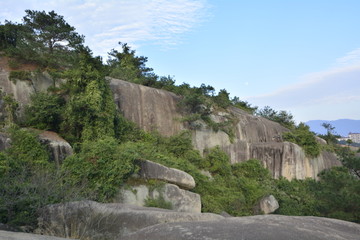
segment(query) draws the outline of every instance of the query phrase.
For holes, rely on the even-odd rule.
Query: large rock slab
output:
[[[180,120],[182,116],[177,105],[181,98],[173,93],[163,90],[148,87],[112,78],[107,78],[110,82],[110,87],[113,93],[115,103],[119,111],[128,119],[134,122],[139,126],[146,131],[151,131],[155,130],[165,136],[170,136],[175,134],[182,130],[185,130],[184,124]]]
[[[41,234],[72,238],[79,238],[96,240],[105,239],[120,239],[124,234],[128,234],[139,230],[146,227],[162,223],[179,222],[186,222],[207,221],[223,219],[223,217],[219,215],[208,213],[187,213],[155,208],[147,208],[115,203],[104,204],[91,201],[80,201],[61,204],[49,205],[39,211],[40,217],[38,220],[39,228],[36,232]]]
[[[227,218],[221,220],[204,222],[194,222],[168,223],[160,224],[145,228],[122,238],[122,240],[157,240],[161,239],[174,240],[232,240],[296,240],[300,239],[305,240],[358,240],[360,235],[360,225],[353,223],[339,220],[316,217],[300,217],[273,215],[259,215],[259,216]]]
[[[140,169],[139,174],[141,178],[147,179],[151,179],[163,181],[175,184],[182,188],[187,189],[191,189],[195,187],[195,181],[193,177],[189,174],[180,170],[172,168],[169,168],[160,164],[156,163],[146,160],[142,160],[138,162]]]
[[[165,184],[159,188],[154,188],[150,186],[144,185],[140,185],[127,187],[121,190],[119,195],[114,201],[133,205],[144,207],[147,199],[156,199],[160,197],[163,197],[165,201],[170,202],[172,206],[172,210],[182,212],[186,212],[201,213],[201,200],[200,195],[186,190],[181,189],[177,186],[173,184]]]
[[[205,150],[219,145],[229,156],[231,163],[236,163],[246,161],[252,158],[257,158],[271,171],[274,178],[284,177],[288,179],[304,179],[308,177],[317,178],[318,173],[325,169],[340,165],[335,155],[331,153],[324,152],[317,158],[308,158],[300,147],[295,144],[287,143],[282,141],[281,137],[283,133],[289,130],[277,123],[261,117],[251,115],[238,108],[230,107],[225,114],[234,120],[232,124],[235,137],[231,141],[228,135],[222,131],[214,131],[209,127],[201,125],[201,127],[196,129],[191,129],[192,133],[192,140],[194,147],[202,153]],[[112,91],[119,111],[123,113],[126,118],[134,122],[141,128],[148,131],[152,130],[156,130],[163,135],[170,136],[190,127],[178,119],[183,119],[184,115],[178,108],[177,104],[181,98],[167,91],[146,87],[116,79],[109,78]],[[214,113],[211,117],[214,121],[219,122],[226,118],[223,113]]]
[[[17,232],[1,231],[0,229],[0,239],[3,240],[66,240],[66,238],[62,238],[58,237],[41,235],[36,234],[24,233]]]

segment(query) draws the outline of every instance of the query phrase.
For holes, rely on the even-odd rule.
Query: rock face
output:
[[[124,240],[140,240],[144,239],[151,240],[165,239],[170,240],[181,240],[185,239],[192,240],[204,240],[208,239],[217,240],[236,240],[240,239],[257,240],[286,240],[293,239],[320,240],[324,239],[331,240],[358,240],[360,235],[360,225],[354,223],[331,219],[315,217],[298,217],[274,215],[259,215],[258,216],[229,218],[215,221],[201,222],[165,223],[145,228],[122,238]]]
[[[177,169],[171,168],[166,167],[160,164],[156,163],[146,160],[141,160],[143,161],[139,161],[140,169],[139,174],[141,178],[147,179],[151,179],[163,181],[175,184],[185,189],[191,189],[195,187],[195,181],[193,177],[187,173]]]
[[[242,162],[254,158],[260,159],[265,167],[269,168],[275,178],[281,177],[303,179],[307,177],[317,178],[318,173],[324,169],[341,164],[334,154],[323,152],[318,158],[308,159],[300,147],[291,143],[282,142],[281,135],[287,129],[276,123],[260,117],[250,115],[238,108],[231,108],[228,112],[213,114],[212,119],[220,122],[227,115],[236,120],[233,127],[235,136],[232,142],[224,131],[215,132],[205,126],[192,131],[194,147],[202,153],[205,149],[214,147],[218,145],[229,155],[232,163]],[[165,136],[171,136],[190,127],[179,120],[184,117],[177,105],[180,97],[167,91],[147,87],[116,79],[108,78],[117,108],[128,119],[134,122],[141,128],[147,131],[154,130]],[[20,109],[29,102],[31,93],[45,90],[54,83],[50,76],[45,73],[32,74],[31,81],[16,81],[16,84],[9,80],[9,72],[0,68],[0,86],[5,93],[12,94],[20,104]],[[3,104],[0,99],[0,112],[4,114]]]
[[[48,148],[48,149],[51,154],[51,158],[56,164],[59,168],[60,165],[66,157],[71,155],[73,154],[73,150],[69,143],[59,136],[56,132],[45,131],[39,134],[40,143],[41,142],[49,147]]]
[[[49,87],[53,85],[53,81],[50,75],[46,72],[42,73],[32,73],[31,80],[21,80],[11,81],[9,78],[9,72],[2,69],[0,69],[0,87],[2,91],[9,95],[12,95],[19,104],[19,117],[21,117],[24,109],[25,105],[29,104],[31,95],[37,92],[46,91]],[[0,109],[2,113],[4,113],[3,108],[4,107],[2,101],[0,101]]]
[[[1,231],[0,229],[0,239],[3,240],[66,240],[66,238],[62,238],[50,236],[46,236],[42,235],[25,233],[15,232]]]
[[[116,105],[119,111],[123,113],[126,118],[138,124],[142,128],[147,131],[156,130],[161,134],[167,136],[173,135],[186,128],[182,124],[178,119],[182,117],[177,106],[177,103],[180,97],[170,92],[152,88],[112,78],[108,78],[114,97]]]
[[[263,213],[266,214],[272,213],[276,211],[279,207],[279,203],[278,202],[273,195],[268,195],[270,196],[266,196],[259,201],[258,205],[255,209],[255,213],[256,212],[259,214]]]
[[[191,213],[179,212],[155,208],[146,208],[116,203],[108,204],[103,204],[91,201],[82,201],[62,204],[49,205],[40,211],[39,228],[36,232],[41,234],[69,238],[79,238],[96,240],[99,239],[121,239],[122,236],[139,230],[146,227],[162,223],[179,222],[209,221],[223,219],[223,217],[215,214],[205,213]]]
[[[194,147],[202,153],[205,149],[214,147],[218,145],[229,155],[232,163],[242,162],[252,158],[256,158],[262,161],[263,165],[269,169],[275,178],[281,177],[290,178],[305,179],[306,177],[317,178],[318,173],[324,169],[341,164],[333,153],[323,152],[319,157],[311,159],[305,156],[304,152],[300,147],[295,144],[282,141],[281,137],[282,133],[288,130],[279,124],[266,119],[248,114],[246,112],[236,108],[230,108],[227,113],[218,113],[212,116],[212,120],[220,121],[227,115],[236,120],[233,126],[235,137],[231,142],[228,135],[222,131],[215,132],[207,127],[202,126],[200,129],[192,130]],[[170,136],[177,133],[182,130],[187,129],[187,126],[179,120],[183,117],[176,106],[180,98],[172,93],[135,84],[116,79],[109,78],[111,88],[114,94],[115,100],[119,111],[123,113],[126,118],[133,121],[140,127],[145,130],[157,129],[160,133],[166,136]]]
[[[262,215],[246,217],[224,217],[215,214],[185,213],[153,208],[145,208],[119,204],[102,204],[90,201],[81,201],[62,204],[49,205],[40,211],[39,226],[36,233],[60,237],[90,239],[94,240],[107,239],[138,240],[157,240],[161,239],[174,240],[192,239],[197,240],[205,239],[222,240],[231,240],[244,239],[261,240],[266,239],[275,240],[302,239],[313,240],[327,239],[332,240],[358,240],[360,235],[360,225],[355,223],[332,219],[316,217],[299,217],[275,215]]]
[[[120,194],[120,196],[115,199],[115,202],[121,202],[121,203],[134,205],[144,207],[147,199],[156,199],[162,196],[166,202],[170,202],[172,206],[172,210],[180,212],[186,212],[201,213],[201,200],[200,195],[192,192],[181,189],[177,186],[173,184],[165,184],[159,189],[152,189],[151,187],[144,185],[133,186],[128,189],[123,189]]]
[[[71,155],[73,154],[73,150],[69,143],[59,136],[57,133],[48,131],[44,131],[38,135],[38,137],[41,143],[47,146],[49,152],[50,152],[51,156],[51,160],[55,162],[58,167],[59,167],[62,162],[66,157]],[[9,148],[11,144],[11,140],[8,134],[0,132],[0,151],[4,151],[5,149]]]

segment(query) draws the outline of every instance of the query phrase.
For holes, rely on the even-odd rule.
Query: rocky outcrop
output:
[[[279,124],[260,117],[251,115],[237,108],[230,108],[226,113],[216,113],[211,116],[214,121],[221,121],[228,118],[234,119],[233,128],[235,136],[232,141],[226,133],[222,131],[214,131],[203,124],[199,124],[200,128],[192,129],[192,139],[194,147],[202,153],[206,149],[219,146],[230,156],[231,163],[236,163],[245,161],[252,158],[260,159],[265,167],[269,168],[274,178],[283,177],[290,179],[305,179],[306,177],[317,178],[318,173],[324,169],[341,164],[332,153],[323,152],[319,157],[311,159],[305,156],[304,152],[298,145],[291,143],[283,142],[281,138],[282,134],[288,130]],[[145,130],[150,130],[155,129],[165,136],[170,136],[177,133],[182,130],[187,129],[187,125],[178,120],[184,117],[177,107],[178,97],[172,93],[135,84],[116,79],[109,78],[111,88],[114,94],[115,100],[119,111],[123,113],[125,117],[134,122],[140,127]]]
[[[18,114],[21,119],[21,117],[25,106],[30,103],[30,96],[36,92],[45,91],[55,83],[52,78],[48,73],[44,72],[45,73],[37,72],[32,72],[30,80],[20,80],[14,79],[13,81],[9,79],[9,72],[2,70],[0,73],[0,87],[3,92],[14,97],[14,98],[19,104],[19,110]],[[4,113],[3,108],[4,107],[2,101],[0,101],[0,107],[1,113]]]
[[[119,194],[114,200],[116,202],[121,202],[121,203],[134,205],[142,207],[146,205],[146,200],[151,199],[157,199],[161,197],[167,202],[171,203],[171,209],[177,211],[182,212],[186,212],[201,213],[201,200],[200,195],[192,192],[181,189],[177,186],[173,184],[163,184],[165,185],[156,188],[149,186],[145,185],[129,186],[121,190]]]
[[[358,240],[360,235],[360,226],[359,224],[332,219],[316,217],[299,217],[275,215],[259,215],[259,216],[227,218],[221,220],[204,222],[192,222],[170,223],[159,224],[145,228],[122,238],[122,240],[141,240],[145,239],[150,240],[166,239],[173,240],[181,240],[185,239],[194,240],[203,240],[207,239],[218,240],[235,240],[239,239],[264,240],[284,240],[295,239],[318,240],[326,239],[329,240]]]
[[[50,154],[51,160],[55,162],[58,168],[60,165],[66,157],[71,155],[73,154],[73,150],[69,143],[59,136],[57,133],[48,131],[42,131],[38,136],[40,142],[46,146]],[[11,140],[9,134],[0,132],[0,151],[4,151],[5,149],[9,148],[11,144]]]
[[[191,189],[195,187],[195,181],[193,177],[187,173],[177,169],[167,167],[163,165],[147,160],[138,160],[137,163],[139,167],[139,173],[131,177],[127,184],[123,186],[118,195],[114,198],[114,202],[134,205],[143,207],[147,205],[147,201],[154,200],[158,201],[161,200],[171,204],[170,209],[181,212],[188,212],[201,213],[201,200],[200,195],[189,191],[186,189]],[[156,182],[149,183],[149,180],[156,180]]]
[[[360,235],[360,225],[354,223],[332,219],[316,217],[299,217],[275,215],[263,215],[244,217],[224,217],[215,214],[178,212],[154,208],[144,208],[121,204],[103,204],[91,201],[81,201],[62,204],[49,205],[40,211],[39,226],[37,233],[46,235],[71,238],[78,238],[95,240],[106,239],[139,240],[145,239],[150,240],[166,239],[173,240],[194,239],[198,240],[202,239],[225,240],[246,239],[261,240],[265,239],[274,240],[302,239],[313,240],[327,239],[332,240],[358,240]]]
[[[73,154],[73,150],[70,144],[58,135],[57,133],[49,131],[45,131],[39,134],[39,136],[40,142],[44,144],[48,147],[48,149],[51,154],[51,158],[56,164],[58,168],[65,158]]]
[[[224,131],[215,131],[201,124],[199,129],[192,130],[192,139],[194,147],[202,153],[206,149],[219,146],[230,156],[231,163],[242,162],[252,158],[257,158],[262,161],[263,165],[270,169],[275,178],[281,177],[303,179],[307,177],[317,178],[318,173],[324,169],[341,164],[334,154],[324,152],[317,158],[311,159],[306,157],[302,149],[296,145],[282,142],[281,136],[287,129],[276,123],[263,118],[251,115],[237,108],[230,108],[226,113],[215,113],[211,118],[215,121],[220,121],[229,117],[233,119],[234,139],[230,139]],[[134,122],[141,128],[147,131],[156,130],[164,136],[171,136],[183,130],[188,129],[188,125],[179,120],[184,117],[177,105],[180,97],[170,92],[139,85],[116,79],[108,78],[117,108],[126,118]],[[9,80],[9,72],[2,70],[0,74],[0,86],[5,93],[12,94],[20,104],[20,109],[29,102],[31,93],[45,90],[55,83],[47,73],[34,73],[30,81],[16,81],[16,84]],[[0,112],[4,113],[2,103],[0,99]]]
[[[110,86],[113,93],[115,102],[118,109],[126,118],[134,122],[143,129],[147,131],[157,130],[161,134],[165,136],[171,136],[185,129],[184,125],[178,120],[182,117],[177,106],[177,102],[179,101],[180,97],[170,92],[139,85],[124,81],[112,78],[107,78],[110,82]]]
[[[254,211],[256,214],[267,214],[275,212],[279,207],[279,204],[275,197],[272,195],[268,195],[270,196],[266,196],[261,199],[255,208]]]
[[[0,239],[3,240],[66,240],[66,238],[63,238],[51,236],[47,236],[36,234],[25,233],[15,232],[1,231],[0,229]]]
[[[223,219],[223,217],[215,214],[205,213],[191,213],[179,212],[155,208],[146,208],[116,203],[104,204],[91,201],[80,201],[61,204],[50,205],[39,211],[40,216],[39,221],[39,227],[36,232],[41,234],[61,237],[90,239],[94,240],[101,239],[121,239],[123,235],[135,232],[143,228],[163,223],[180,222],[186,222],[207,221]]]
[[[146,160],[142,160],[138,163],[140,167],[139,176],[142,178],[146,179],[150,179],[164,181],[166,182],[175,184],[185,189],[191,189],[195,187],[195,181],[193,177],[187,173],[177,169],[171,168],[169,168],[160,164],[150,161]]]

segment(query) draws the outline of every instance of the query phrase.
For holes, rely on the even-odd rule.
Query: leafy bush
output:
[[[27,71],[17,70],[19,71],[11,71],[9,75],[9,79],[15,82],[17,80],[31,80],[31,72]]]
[[[303,148],[307,156],[312,157],[316,157],[320,155],[321,146],[320,145],[317,141],[314,134],[309,130],[309,126],[305,125],[304,123],[300,123],[297,127],[295,127],[292,131],[283,133],[283,139],[287,141],[292,142],[297,144]]]
[[[258,109],[256,112],[256,115],[269,119],[269,120],[277,122],[287,128],[292,129],[294,126],[295,128],[295,122],[293,118],[294,118],[292,114],[287,112],[283,110],[279,111],[277,111],[268,106],[266,106],[262,109]]]
[[[206,156],[201,167],[208,170],[212,173],[215,174],[219,174],[223,176],[229,175],[231,171],[230,162],[228,155],[217,146],[217,147],[211,149],[206,151],[205,154]]]
[[[122,149],[114,138],[107,137],[94,141],[87,141],[82,144],[81,151],[78,153],[65,159],[61,170],[69,176],[66,180],[68,184],[76,186],[80,184],[86,186],[82,194],[87,198],[99,201],[108,201],[116,194],[119,187],[128,177],[136,171],[136,168],[134,162],[137,158],[137,156],[128,151]]]
[[[54,178],[53,169],[49,161],[49,154],[33,134],[28,131],[20,129],[15,126],[9,130],[12,142],[10,147],[0,154],[0,222],[12,225],[27,225],[34,226],[36,223],[36,209],[46,204],[51,203],[51,199],[54,199],[52,190],[54,186],[45,186],[51,181],[43,179],[50,176]]]
[[[279,203],[280,208],[276,212],[277,214],[288,215],[301,216],[305,215],[310,216],[318,216],[321,214],[317,209],[317,200],[314,192],[316,183],[314,179],[298,180],[294,180],[296,179],[290,181],[284,178],[281,178],[275,181],[277,190],[275,196]]]
[[[63,99],[56,95],[52,95],[42,92],[31,95],[31,100],[30,104],[25,107],[25,121],[27,126],[30,126],[35,128],[47,130],[58,131],[60,127],[62,120],[63,109],[65,103]]]

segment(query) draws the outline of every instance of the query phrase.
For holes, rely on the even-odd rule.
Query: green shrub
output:
[[[8,64],[11,69],[18,69],[20,66],[20,64],[18,60],[14,59],[9,59]]]
[[[215,174],[219,174],[223,176],[230,174],[231,169],[229,157],[225,152],[221,150],[219,146],[216,147],[209,150],[207,150],[205,154],[206,156],[203,162],[202,166],[203,168],[208,170],[212,173]]]
[[[305,125],[304,123],[300,123],[297,127],[295,127],[292,131],[283,133],[283,139],[287,141],[295,143],[302,147],[304,149],[305,153],[308,157],[316,157],[320,155],[321,147],[319,143],[317,141],[314,134],[309,130],[309,126]]]
[[[62,117],[65,101],[58,96],[49,94],[42,92],[31,95],[31,100],[30,104],[25,107],[25,122],[27,126],[30,126],[35,128],[47,130],[58,131],[60,127],[62,121]]]
[[[57,193],[52,190],[57,188],[53,183],[52,179],[55,179],[55,169],[53,165],[49,163],[49,154],[39,142],[36,136],[28,131],[20,129],[15,126],[9,130],[11,139],[11,147],[0,154],[0,222],[12,225],[27,225],[33,227],[36,225],[36,212],[38,208],[50,203],[54,200]]]
[[[31,80],[31,72],[27,71],[17,70],[19,71],[11,71],[9,75],[9,78],[10,80],[15,82],[16,84],[16,80]]]
[[[106,138],[95,141],[87,141],[82,144],[80,152],[65,159],[61,170],[68,175],[67,183],[76,186],[80,184],[86,186],[82,194],[87,198],[99,201],[109,201],[117,192],[120,185],[124,183],[127,178],[137,170],[133,162],[137,159],[137,155],[133,155],[131,151],[125,151],[120,147],[115,139],[110,137],[104,137]]]

